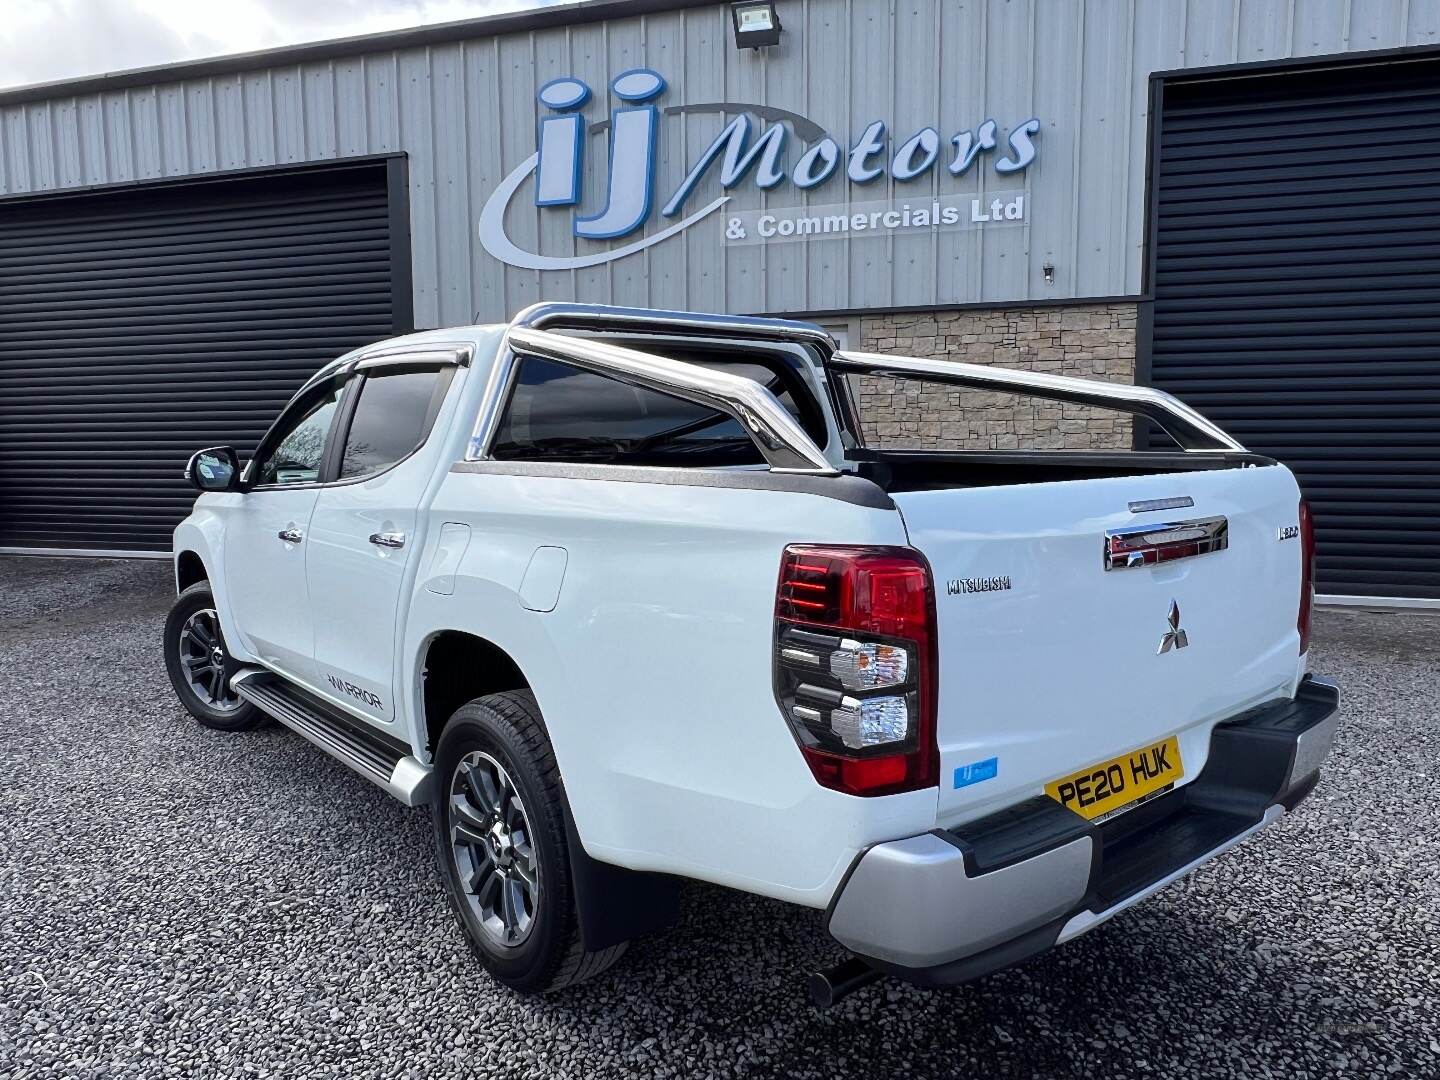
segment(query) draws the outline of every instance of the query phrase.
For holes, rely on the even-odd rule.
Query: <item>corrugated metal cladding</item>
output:
[[[1140,291],[1148,75],[1157,70],[1419,44],[1440,40],[1440,4],[1417,0],[779,0],[783,43],[757,53],[735,49],[726,4],[308,63],[18,105],[0,114],[0,190],[10,193],[391,152],[409,154],[414,246],[415,319],[420,327],[502,318],[536,299],[571,299],[742,312],[790,312],[1134,294]],[[727,248],[720,214],[641,253],[589,270],[541,271],[507,268],[484,251],[475,238],[478,214],[497,183],[536,150],[537,88],[558,75],[581,76],[596,93],[583,112],[592,125],[609,118],[611,77],[642,64],[667,77],[661,108],[710,102],[758,103],[807,116],[849,145],[871,120],[884,120],[898,139],[933,125],[943,141],[992,117],[1005,129],[1038,116],[1037,158],[1022,181],[1032,194],[1029,227],[928,237],[813,241]],[[906,185],[887,178],[853,190],[836,177],[803,194],[787,182],[761,194],[749,178],[731,190],[733,210],[965,192],[1012,181],[982,167],[955,179],[941,167]],[[659,192],[671,192],[725,121],[719,114],[664,115],[658,146]],[[571,238],[569,208],[533,208],[526,189],[518,195],[508,223],[517,244],[561,255],[605,249],[606,243]],[[605,136],[593,134],[583,213],[597,212],[604,197]],[[721,193],[713,169],[689,203],[701,206]],[[1045,285],[1042,267],[1055,266],[1055,284]],[[646,232],[670,223],[656,211]]]
[[[203,446],[229,443],[247,455],[301,381],[330,358],[393,332],[391,245],[385,162],[375,164],[0,204],[0,547],[163,551],[196,495],[180,475],[190,453]]]
[[[1277,457],[1295,470],[1316,514],[1321,593],[1440,598],[1440,310],[1440,62],[1429,60],[1355,69],[1165,85],[1159,149],[1152,377],[1155,384],[1181,396],[1256,450]]]

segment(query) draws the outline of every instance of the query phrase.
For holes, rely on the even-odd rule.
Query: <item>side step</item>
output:
[[[421,805],[429,801],[432,770],[379,734],[365,731],[362,721],[351,719],[269,671],[257,668],[246,668],[231,677],[231,685],[237,694],[329,755],[389,793],[407,806]]]

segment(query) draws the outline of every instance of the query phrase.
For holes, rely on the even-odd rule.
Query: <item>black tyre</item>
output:
[[[603,972],[624,953],[625,943],[588,953],[580,938],[565,829],[565,799],[559,771],[535,701],[530,692],[508,692],[475,699],[458,710],[447,725],[437,747],[433,817],[439,862],[452,906],[480,962],[493,977],[516,991],[530,993],[559,990]]]
[[[264,714],[236,695],[229,685],[229,677],[236,671],[223,638],[216,606],[209,584],[202,581],[191,586],[180,594],[166,619],[163,641],[167,672],[181,704],[204,726],[223,731],[240,731],[252,729],[265,722]]]

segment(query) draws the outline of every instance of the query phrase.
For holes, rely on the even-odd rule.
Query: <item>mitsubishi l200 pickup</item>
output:
[[[823,1004],[884,973],[931,986],[966,982],[1083,934],[1287,814],[1313,789],[1335,733],[1338,690],[1306,673],[1314,556],[1310,518],[1293,476],[1169,395],[1147,388],[935,360],[842,351],[821,327],[790,321],[543,303],[503,325],[432,330],[358,349],[323,367],[298,391],[245,464],[226,446],[195,453],[186,474],[202,493],[173,538],[178,598],[165,626],[164,655],[179,700],[206,727],[237,733],[272,717],[402,802],[430,808],[441,878],[480,964],[516,991],[551,991],[603,972],[633,939],[674,919],[681,879],[698,879],[811,908],[847,956],[809,982]],[[1168,451],[898,450],[867,446],[850,383],[888,377],[1128,413],[1174,440]]]

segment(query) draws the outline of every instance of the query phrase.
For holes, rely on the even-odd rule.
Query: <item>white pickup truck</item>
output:
[[[1289,812],[1312,790],[1334,734],[1338,690],[1305,674],[1313,555],[1308,515],[1290,470],[1245,448],[1177,400],[1150,389],[953,363],[839,351],[822,328],[797,322],[543,303],[507,324],[429,331],[360,349],[325,366],[296,394],[244,467],[226,446],[197,452],[186,473],[203,493],[173,539],[179,597],[165,627],[165,662],[181,702],[206,727],[238,732],[273,717],[408,805],[431,807],[442,878],[474,951],[496,979],[520,991],[554,990],[604,970],[632,939],[675,918],[680,878],[711,881],[812,908],[848,956],[809,978],[812,996],[826,1004],[885,972],[930,986],[965,982],[1082,934]],[[1169,432],[1174,451],[897,451],[866,448],[848,376],[921,380],[1132,414]]]

